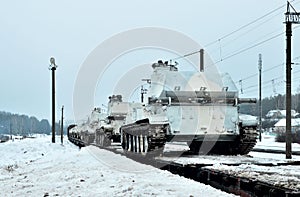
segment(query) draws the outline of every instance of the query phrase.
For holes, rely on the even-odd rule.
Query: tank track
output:
[[[138,155],[156,156],[162,154],[164,146],[166,142],[166,137],[168,125],[164,124],[149,124],[149,122],[142,122],[140,123],[134,123],[122,126],[121,128],[122,146],[124,152],[129,154],[132,153]]]
[[[257,139],[258,134],[256,128],[254,127],[244,127],[242,128],[241,129],[240,142],[238,150],[238,154],[245,155],[249,153],[253,148],[256,145]]]

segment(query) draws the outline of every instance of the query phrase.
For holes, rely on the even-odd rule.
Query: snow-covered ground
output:
[[[266,133],[268,134],[262,134],[262,142],[258,141],[255,147],[255,148],[266,149],[281,150],[285,150],[286,143],[285,142],[281,143],[275,142],[275,134],[269,133],[271,134]],[[300,144],[296,143],[292,143],[292,151],[300,151]]]
[[[215,165],[207,167],[206,168],[220,171],[240,177],[250,178],[252,180],[258,180],[276,186],[284,187],[295,191],[300,192],[300,166],[286,165],[288,166],[271,166],[273,167],[248,164],[244,164],[237,166],[231,166],[220,164],[215,164]]]
[[[285,159],[285,154],[276,154],[256,152],[252,151],[248,155],[244,156],[240,155],[236,156],[198,155],[186,157],[166,157],[160,158],[167,161],[171,161],[183,164],[183,165],[200,163],[201,164],[208,164],[207,168],[212,169],[218,171],[224,171],[228,173],[236,176],[249,178],[254,180],[258,180],[278,186],[283,186],[292,189],[296,191],[300,191],[300,165],[287,165],[291,162],[300,161],[300,156],[296,155],[293,155],[292,159]],[[256,148],[279,150],[285,150],[285,143],[281,143],[275,142],[275,135],[263,134],[261,142],[257,142]],[[300,150],[300,145],[295,143],[292,144],[292,149],[298,151]],[[271,167],[267,165],[275,165]]]
[[[75,146],[66,140],[62,146],[58,143],[52,144],[50,136],[38,136],[37,138],[11,141],[0,144],[0,195],[3,196],[234,196],[211,187],[149,166],[137,163],[123,156],[119,155],[94,147],[85,147],[80,150]]]
[[[244,164],[237,166],[231,166],[219,164],[215,164],[214,166],[208,168],[225,171],[231,174],[237,175],[241,177],[246,177],[250,178],[254,180],[260,180],[271,184],[277,186],[282,186],[300,192],[300,165],[295,165],[273,166],[271,167],[258,165]],[[292,156],[292,159],[285,159],[285,154],[274,154],[255,152],[250,152],[249,154],[253,159],[258,161],[261,163],[270,161],[269,162],[274,164],[281,163],[287,163],[295,161],[300,161],[300,156]],[[256,148],[268,149],[279,150],[285,150],[285,143],[281,143],[275,142],[275,135],[263,134],[262,137],[262,141],[257,143]],[[300,144],[294,143],[292,145],[292,150],[300,151]]]
[[[167,161],[171,161],[183,164],[193,164],[197,163],[206,164],[235,164],[239,163],[248,164],[252,163],[263,164],[274,164],[287,162],[292,161],[300,161],[300,156],[295,154],[291,160],[285,160],[285,154],[275,154],[256,152],[251,152],[247,155],[230,156],[208,155],[197,155],[185,157],[166,157],[160,158]],[[262,140],[260,143],[259,140],[254,148],[270,149],[277,150],[285,150],[285,143],[281,143],[275,142],[275,135],[266,134],[262,134]],[[293,143],[291,148],[295,151],[300,151],[300,144],[294,143]]]

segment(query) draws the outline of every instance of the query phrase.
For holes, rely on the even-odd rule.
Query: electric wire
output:
[[[246,77],[239,79],[241,80],[235,81],[235,83],[239,83],[239,81],[245,81],[251,78],[258,76],[258,73],[253,73],[255,74],[252,74]],[[262,73],[265,73],[274,69],[285,65],[284,61],[283,63],[273,66],[267,69],[262,71]],[[300,56],[296,56],[298,57],[293,58],[293,61],[300,59]],[[297,65],[297,63],[293,63],[293,65]]]
[[[283,9],[281,8],[285,7],[285,3],[284,5],[280,6],[277,8],[271,11],[256,19],[246,24],[231,32],[214,41],[212,41],[212,42],[205,45],[204,46],[205,48],[224,39],[236,33],[237,32],[238,32],[245,28],[270,15],[278,10]],[[199,52],[199,50],[192,52],[185,55],[179,56],[175,58],[170,59],[172,60],[177,60],[191,55],[195,54]]]
[[[217,64],[223,61],[231,58],[244,52],[261,45],[280,36],[286,32],[282,32],[280,33],[275,35],[267,39],[261,41],[243,49],[239,50],[236,51],[231,54],[228,55],[223,58],[221,56],[220,60],[219,60],[215,62],[211,65],[207,65],[207,67],[209,67],[215,64]],[[256,22],[282,8],[286,5],[285,4],[271,11],[255,20],[241,27],[234,31],[229,34],[227,34],[214,42],[214,43],[220,41],[220,40],[230,36],[231,35],[252,24]],[[199,50],[171,59],[171,61],[176,60],[183,58],[199,53],[200,50]],[[300,26],[297,26],[292,29],[296,29]],[[269,34],[266,35],[270,35],[270,32]],[[266,36],[265,34],[264,38]],[[207,44],[206,47],[208,46]],[[221,54],[221,49],[220,52]]]
[[[247,31],[246,32],[242,32],[241,34],[230,40],[226,42],[221,45],[221,40],[219,40],[219,46],[221,49],[221,47],[225,48],[234,43],[234,41],[236,41],[241,38],[245,36],[251,32],[255,30],[259,27],[273,19],[275,18],[272,18],[274,17],[270,18],[253,27]],[[276,32],[280,29],[282,28],[277,28],[277,29],[265,35],[266,36],[267,36],[274,33],[275,32]],[[282,13],[279,13],[273,16],[277,16]],[[213,50],[212,53],[213,53],[219,49],[215,49],[217,50]]]
[[[280,36],[284,34],[286,32],[282,32],[273,36],[261,41],[254,44],[250,46],[236,51],[222,58],[221,49],[220,50],[220,60],[219,60],[213,63],[216,64],[233,57],[251,49],[261,45]],[[206,45],[204,46],[207,47],[215,43],[219,42],[221,48],[221,45],[220,41],[234,34],[251,25],[270,15],[286,6],[284,5],[281,6],[256,19],[253,21],[244,25],[237,29]],[[199,53],[199,50],[192,52],[185,55],[174,58],[171,60],[176,60],[192,55]],[[245,77],[242,79],[234,83],[240,83],[245,80],[247,80],[254,77],[258,75],[259,74],[252,74],[252,75]],[[263,73],[266,72],[270,71],[276,68],[284,65],[284,63],[277,65],[262,71]],[[272,87],[274,84],[274,80],[277,79],[284,77],[282,76],[279,77],[271,79],[273,80],[265,81],[264,83],[264,87],[267,85],[269,87],[268,83],[269,83],[273,81]],[[255,26],[254,28],[256,28],[260,26],[268,21],[272,19],[273,18],[270,18]],[[251,89],[252,88],[257,87],[257,85],[253,85],[245,88],[243,90]],[[265,35],[263,36],[265,37],[268,35],[272,34],[278,30],[272,32]],[[232,41],[234,41],[240,38],[241,36],[237,37]],[[300,26],[296,26],[292,29],[296,29],[300,27]],[[250,29],[245,33],[248,33],[254,29]],[[284,82],[285,81],[280,81],[276,83],[276,84]],[[300,58],[300,56],[297,56],[299,57],[293,59],[297,59]],[[299,1],[298,0],[295,4],[299,3]],[[226,45],[222,45],[223,47],[227,45],[225,44]],[[277,16],[278,14],[274,15]],[[297,63],[294,64],[297,65]],[[210,66],[209,64],[208,67]]]
[[[286,83],[284,79],[284,75],[282,75],[275,78],[270,79],[272,80],[267,80],[263,82],[262,90],[263,89],[268,89],[266,88],[271,87],[275,85],[282,85]],[[243,94],[248,94],[253,92],[258,91],[258,85],[256,84],[254,85],[248,86],[244,88],[243,89]],[[300,79],[299,78],[294,76],[296,75],[294,74],[300,73],[300,70],[298,70],[293,72],[294,78],[292,81],[293,82],[295,82]],[[277,81],[276,83],[273,81]]]
[[[227,34],[216,40],[205,45],[203,46],[207,47],[218,42],[223,39],[227,38],[228,37],[245,28],[255,23],[260,20],[277,11],[278,10],[283,9],[281,8],[285,7],[285,4],[275,9],[260,17],[248,23],[233,31]]]
[[[251,49],[263,44],[284,34],[284,32],[283,32],[279,34],[277,34],[267,39],[252,45],[248,47],[241,50],[235,52],[215,62],[214,63],[216,64],[228,59],[240,54]]]

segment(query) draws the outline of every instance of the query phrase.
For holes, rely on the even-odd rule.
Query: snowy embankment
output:
[[[58,143],[54,144],[50,142],[51,140],[50,136],[40,136],[34,139],[28,139],[0,144],[0,172],[1,176],[0,181],[0,190],[1,196],[232,196],[232,195],[188,179],[145,165],[137,163],[123,156],[93,147],[87,147],[80,150],[75,146],[66,140],[63,146]]]

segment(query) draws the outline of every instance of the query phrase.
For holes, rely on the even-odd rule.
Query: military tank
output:
[[[100,124],[98,129],[96,131],[96,144],[102,146],[109,146],[111,141],[116,142],[120,142],[121,140],[120,131],[120,127],[125,123],[125,119],[128,111],[129,102],[123,102],[122,100],[122,96],[120,95],[113,95],[109,97],[109,100],[107,108],[107,115],[104,123]]]
[[[129,105],[129,110],[126,117],[126,123],[120,127],[122,148],[125,152],[144,155],[151,154],[161,154],[167,142],[182,142],[188,145],[191,153],[196,154],[221,154],[228,155],[247,154],[253,148],[256,143],[257,135],[257,120],[239,117],[239,104],[244,103],[255,103],[257,99],[241,99],[238,94],[238,90],[228,73],[220,75],[222,83],[220,84],[208,79],[204,72],[192,71],[178,71],[177,65],[169,64],[167,62],[159,61],[156,63],[152,64],[153,72],[151,76],[149,90],[147,94],[147,101],[142,104]]]
[[[99,108],[94,108],[86,121],[78,125],[74,124],[68,127],[68,136],[69,140],[81,146],[86,145],[93,143],[97,144],[99,146],[105,147],[111,145],[111,142],[119,142],[121,141],[119,129],[125,122],[126,115],[128,111],[128,102],[122,102],[122,95],[110,95],[107,108],[107,112],[105,113]]]
[[[96,131],[103,125],[105,125],[105,119],[106,115],[102,112],[100,108],[94,108],[91,113],[87,120],[77,125],[75,124],[69,126],[68,129],[68,137],[70,141],[76,141],[76,143],[83,142],[80,144],[84,144],[87,145],[93,143],[94,143],[96,136]]]

